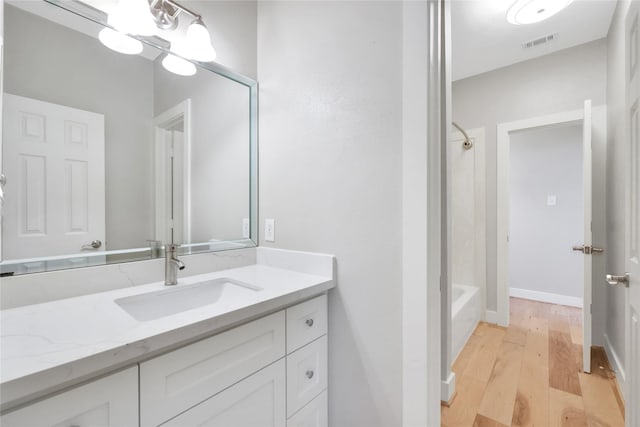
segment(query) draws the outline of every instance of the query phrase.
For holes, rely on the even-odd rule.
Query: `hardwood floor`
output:
[[[618,391],[613,373],[602,348],[592,348],[592,374],[582,373],[582,342],[581,309],[510,298],[511,325],[507,328],[485,323],[480,323],[454,363],[453,370],[456,374],[457,393],[449,407],[442,406],[442,427],[522,426],[539,427],[624,427],[624,405]]]

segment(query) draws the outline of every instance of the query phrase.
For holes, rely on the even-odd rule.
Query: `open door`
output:
[[[583,246],[579,247],[586,256],[584,256],[584,273],[583,312],[583,371],[588,373],[591,371],[592,317],[591,309],[592,305],[592,260],[591,253],[603,250],[598,248],[593,248],[592,243],[592,119],[591,100],[586,100],[584,104],[583,135],[583,191],[584,235]]]
[[[628,164],[626,174],[626,212],[625,273],[616,271],[617,275],[606,277],[610,284],[627,286],[627,307],[625,308],[626,326],[625,364],[627,368],[625,401],[626,413],[625,418],[628,426],[640,426],[640,3],[631,1],[625,24],[626,90],[625,117],[625,128]]]

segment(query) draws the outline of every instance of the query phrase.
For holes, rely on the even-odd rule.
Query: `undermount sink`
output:
[[[262,288],[229,278],[217,278],[186,285],[176,285],[169,288],[153,292],[116,299],[115,303],[138,321],[147,321],[157,319],[215,303],[226,297],[241,297],[262,290]]]

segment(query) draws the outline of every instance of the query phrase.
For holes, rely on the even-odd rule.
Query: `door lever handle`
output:
[[[625,273],[624,275],[615,275],[607,274],[606,276],[606,280],[609,285],[614,286],[620,286],[629,287],[629,283],[630,281],[629,277],[629,273]]]
[[[605,251],[603,250],[605,249],[587,245],[581,245],[579,246],[573,246],[572,249],[574,251],[578,251],[586,254],[601,253]]]
[[[82,245],[81,249],[84,250],[98,249],[99,248],[102,246],[102,242],[99,240],[95,240],[90,243],[85,245]]]

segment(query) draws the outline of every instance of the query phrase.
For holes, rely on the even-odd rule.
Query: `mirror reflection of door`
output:
[[[190,100],[186,100],[155,118],[156,138],[155,148],[156,152],[156,225],[155,240],[165,243],[173,243],[186,244],[190,243],[190,161]]]
[[[100,251],[104,251],[105,220],[104,115],[5,93],[3,107],[4,138],[3,143],[3,169],[7,179],[2,232],[3,253],[4,259],[31,259],[46,256]],[[89,245],[93,241],[100,241],[100,246],[96,248]]]

